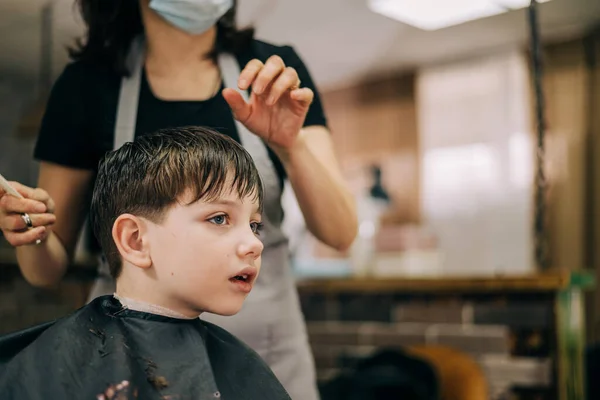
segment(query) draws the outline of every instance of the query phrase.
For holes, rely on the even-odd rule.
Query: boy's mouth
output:
[[[246,267],[228,280],[237,286],[235,287],[243,292],[248,293],[252,290],[252,285],[256,277],[258,272],[256,267]]]

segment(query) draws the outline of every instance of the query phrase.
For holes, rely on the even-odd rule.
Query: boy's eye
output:
[[[217,225],[222,225],[226,223],[227,221],[227,216],[225,215],[218,215],[209,219],[209,221]]]
[[[256,235],[260,235],[260,233],[263,227],[263,223],[259,222],[252,222],[250,225],[252,230]]]

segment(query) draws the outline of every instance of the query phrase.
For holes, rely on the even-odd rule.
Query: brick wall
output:
[[[551,350],[553,346],[553,309],[551,298],[542,295],[534,296],[496,297],[491,295],[470,297],[445,295],[440,296],[372,294],[361,295],[312,293],[308,290],[301,292],[301,300],[308,326],[308,330],[320,381],[327,381],[343,370],[350,368],[358,358],[371,354],[374,350],[384,348],[404,348],[408,346],[427,344],[448,346],[471,355],[479,364],[486,375],[494,399],[533,399],[551,399],[554,368],[551,359]]]

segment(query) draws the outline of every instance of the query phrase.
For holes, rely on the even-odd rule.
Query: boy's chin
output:
[[[215,307],[210,310],[206,310],[207,312],[218,315],[225,316],[232,316],[236,314],[241,310],[243,303],[244,302],[239,302],[239,304],[234,302],[230,304],[224,305],[222,304]]]

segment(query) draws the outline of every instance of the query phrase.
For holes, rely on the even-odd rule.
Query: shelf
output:
[[[550,272],[527,275],[503,276],[464,277],[432,278],[346,278],[338,279],[304,279],[297,282],[298,289],[303,292],[342,293],[420,292],[465,292],[469,293],[502,291],[533,292],[553,292],[575,287],[585,289],[594,286],[594,279],[592,274],[586,271],[555,270]]]

